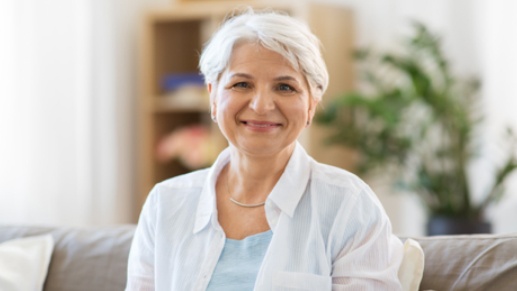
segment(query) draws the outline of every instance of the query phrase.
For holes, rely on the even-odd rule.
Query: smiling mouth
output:
[[[266,121],[249,121],[244,120],[246,121],[242,121],[242,123],[248,126],[258,128],[264,128],[277,127],[281,126],[281,123],[270,122]]]

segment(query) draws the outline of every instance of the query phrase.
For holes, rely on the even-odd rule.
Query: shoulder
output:
[[[207,176],[210,169],[202,169],[173,177],[163,181],[157,184],[155,188],[164,189],[175,189],[179,190],[183,189],[187,189],[203,187]]]
[[[332,226],[333,234],[337,236],[360,237],[379,231],[391,231],[391,225],[388,217],[382,205],[374,191],[360,178],[356,175],[343,169],[328,165],[314,162],[312,169],[311,180],[311,203],[316,206],[312,209],[317,209],[321,217]]]
[[[311,194],[316,195],[315,199],[320,203],[327,204],[334,204],[338,211],[350,214],[358,212],[364,213],[369,212],[375,218],[374,212],[382,216],[384,212],[384,210],[376,195],[366,182],[356,175],[346,170],[329,165],[320,163],[313,161],[311,168]]]
[[[208,174],[208,170],[204,169],[181,175],[165,180],[155,185],[148,196],[142,210],[139,224],[148,224],[149,228],[162,227],[169,230],[164,232],[168,234],[174,224],[174,230],[183,230],[187,227],[192,228],[193,221],[199,202]]]
[[[177,204],[181,200],[197,200],[202,190],[205,185],[209,169],[203,169],[176,176],[163,181],[155,185],[150,194],[149,199],[163,207],[170,207],[170,204]]]
[[[329,165],[320,163],[313,160],[311,167],[312,169],[311,174],[311,178],[312,182],[320,185],[330,187],[342,189],[342,191],[346,191],[346,193],[353,195],[358,195],[359,192],[367,191],[371,191],[368,185],[360,178],[356,175],[344,169]]]

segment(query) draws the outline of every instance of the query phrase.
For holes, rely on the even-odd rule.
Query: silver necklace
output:
[[[254,208],[262,206],[265,204],[265,201],[260,203],[252,204],[248,204],[242,203],[236,200],[231,197],[230,196],[229,200],[239,206],[247,208]]]
[[[226,186],[230,201],[239,206],[247,208],[254,208],[262,206],[265,204],[265,201],[260,203],[250,204],[246,204],[238,201],[231,197],[233,196],[230,190],[229,185],[229,172],[228,170],[226,180],[227,185]]]

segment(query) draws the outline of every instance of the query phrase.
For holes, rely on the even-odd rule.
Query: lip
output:
[[[281,123],[269,121],[253,120],[242,120],[241,123],[245,125],[248,128],[252,130],[259,131],[267,131],[272,130],[278,128],[283,125]]]

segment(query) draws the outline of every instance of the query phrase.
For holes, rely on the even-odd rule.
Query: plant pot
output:
[[[427,235],[431,236],[436,235],[443,235],[466,234],[470,234],[491,233],[491,223],[483,221],[476,219],[458,218],[454,217],[436,216],[431,216],[427,224]]]

